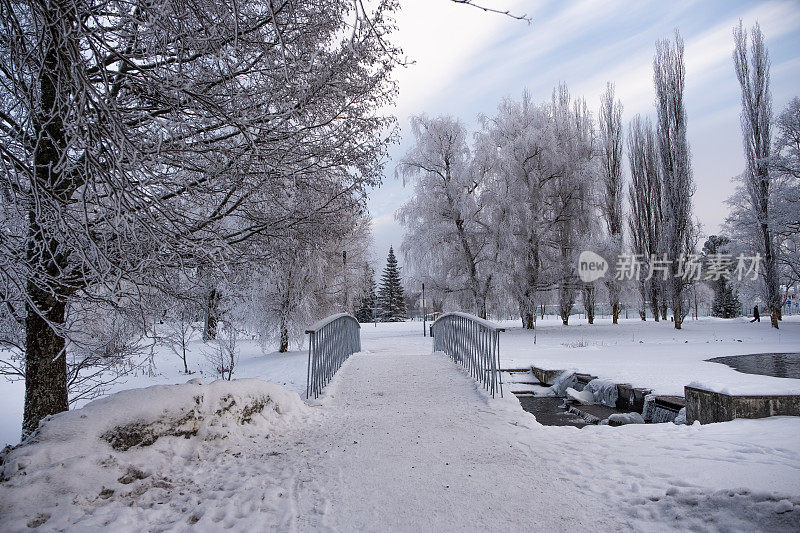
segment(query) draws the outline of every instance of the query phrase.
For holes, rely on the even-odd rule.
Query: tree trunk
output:
[[[532,289],[528,289],[524,295],[520,302],[520,312],[523,328],[529,330],[534,329],[535,325],[536,306],[535,303],[534,298],[531,297]]]
[[[219,315],[219,294],[215,288],[212,288],[209,292],[207,300],[205,326],[203,334],[204,340],[215,340],[217,337],[217,326]]]
[[[280,342],[279,353],[285,353],[288,351],[289,339],[289,335],[288,330],[283,323],[280,328]]]
[[[679,330],[681,329],[683,318],[682,307],[682,303],[679,298],[673,309],[674,321],[674,327]]]
[[[59,54],[67,49],[68,36],[64,34],[65,23],[57,13],[50,13],[54,20],[45,20],[44,37],[45,41],[44,64],[38,81],[39,85],[40,108],[33,123],[35,148],[33,154],[34,176],[30,187],[47,200],[28,212],[28,235],[26,245],[26,259],[32,270],[26,286],[27,297],[25,327],[25,380],[26,386],[22,433],[24,437],[34,431],[42,418],[68,409],[67,367],[65,353],[66,340],[54,329],[64,325],[66,312],[66,294],[70,289],[59,284],[68,274],[69,250],[64,248],[46,225],[42,225],[40,216],[47,220],[48,211],[53,210],[56,217],[62,214],[57,212],[69,203],[73,193],[80,184],[76,177],[65,175],[62,160],[67,149],[66,132],[63,120],[67,115],[68,93],[71,81],[62,75],[65,60]]]
[[[614,302],[612,306],[612,318],[613,324],[618,324],[619,312],[619,304],[618,302]]]
[[[661,314],[659,305],[658,304],[657,299],[655,294],[654,293],[651,299],[651,312],[653,313],[655,322],[659,322],[660,320],[660,314]]]
[[[37,306],[43,309],[44,319],[31,305],[27,306],[25,327],[26,335],[25,402],[23,420],[23,438],[33,432],[44,417],[68,410],[67,367],[65,353],[65,339],[52,328],[49,324],[63,325],[66,307],[65,303],[45,294],[30,283],[27,289],[30,295],[40,297],[34,299]]]
[[[526,311],[522,317],[523,325],[524,329],[534,329],[534,313],[531,311]]]

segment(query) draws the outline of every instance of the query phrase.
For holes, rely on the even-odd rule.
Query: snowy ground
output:
[[[120,451],[97,439],[79,448],[58,445],[64,437],[56,426],[40,444],[15,451],[7,463],[28,471],[0,485],[0,530],[24,531],[29,523],[47,529],[138,531],[183,530],[201,531],[236,530],[426,531],[503,530],[619,530],[798,531],[800,520],[800,418],[781,417],[698,426],[655,425],[591,426],[583,429],[540,426],[512,397],[490,399],[462,370],[441,354],[430,355],[430,340],[419,336],[420,324],[393,324],[363,327],[364,350],[346,362],[318,406],[306,407],[280,390],[245,380],[237,398],[243,403],[255,393],[275,395],[274,406],[251,428],[229,423],[230,438],[220,438],[213,407],[226,391],[195,384],[176,387],[176,398],[186,398],[186,387],[206,387],[209,405],[200,410],[207,418],[195,437],[162,436],[154,445]],[[68,439],[86,439],[100,430],[96,419],[81,433],[81,411],[66,413]],[[121,397],[116,395],[99,406],[109,411]],[[125,393],[147,399],[153,392]],[[542,328],[536,346],[548,333]],[[104,411],[91,405],[88,414]],[[507,338],[526,335],[510,331]]]
[[[522,330],[517,322],[501,322],[508,330],[501,335],[501,363],[504,368],[536,366],[547,369],[566,369],[588,373],[620,382],[653,389],[656,393],[683,395],[683,387],[697,381],[708,388],[742,394],[800,394],[800,380],[740,373],[723,364],[704,361],[712,357],[755,353],[800,352],[800,315],[784,318],[779,331],[771,328],[768,320],[752,324],[745,318],[727,320],[712,318],[685,321],[682,330],[675,330],[672,323],[643,322],[638,319],[624,319],[616,326],[608,319],[600,319],[592,326],[584,320],[571,318],[569,326],[562,326],[559,319],[549,317],[538,323],[535,332]]]

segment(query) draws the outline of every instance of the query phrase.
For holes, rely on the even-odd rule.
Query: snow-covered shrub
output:
[[[205,352],[206,358],[213,368],[217,376],[224,380],[230,381],[234,372],[239,359],[239,352],[238,343],[239,333],[232,323],[224,321],[221,329],[216,340],[212,342],[210,348]]]

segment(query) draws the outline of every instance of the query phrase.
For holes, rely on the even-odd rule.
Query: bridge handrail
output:
[[[452,359],[466,368],[469,373],[489,391],[493,398],[497,389],[503,396],[499,356],[499,333],[505,331],[505,329],[489,321],[467,313],[451,312],[442,315],[432,324],[432,331],[434,342],[434,351],[441,351],[445,353]]]
[[[360,335],[360,325],[355,317],[347,313],[339,313],[320,320],[305,330],[309,337],[309,347],[306,398],[310,398],[311,394],[316,398],[349,356],[361,350]]]
[[[500,332],[504,332],[505,328],[501,327],[498,325],[490,321],[468,313],[460,312],[448,312],[444,313],[437,318],[437,321],[441,319],[445,318],[449,316],[457,316],[465,318],[482,325],[492,330]]]
[[[330,323],[343,317],[350,317],[360,326],[355,317],[347,313],[338,313],[321,319],[314,323],[305,330],[305,333],[308,334],[316,332]]]

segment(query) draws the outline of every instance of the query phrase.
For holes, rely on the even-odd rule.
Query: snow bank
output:
[[[126,390],[92,402],[82,408],[46,418],[34,434],[19,448],[6,458],[2,470],[7,477],[16,457],[30,454],[35,449],[47,448],[50,454],[60,448],[80,450],[82,445],[103,442],[115,450],[124,451],[135,446],[149,446],[163,436],[194,437],[206,440],[247,436],[271,431],[281,424],[284,415],[301,415],[306,408],[299,396],[275,384],[253,379],[230,381],[221,381],[205,384],[199,379],[193,379],[182,385],[166,385]]]
[[[90,403],[82,408],[46,418],[32,436],[19,446],[0,454],[0,479],[16,489],[5,494],[12,496],[0,504],[0,516],[16,507],[25,508],[30,501],[53,505],[63,498],[90,499],[109,497],[145,484],[160,486],[169,483],[159,474],[166,466],[199,459],[227,451],[229,445],[239,441],[269,438],[280,433],[307,416],[310,409],[297,394],[275,384],[253,379],[204,383],[197,378],[181,385],[165,385],[123,391]]]

